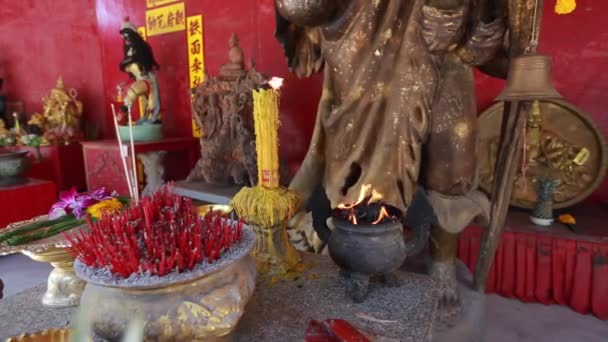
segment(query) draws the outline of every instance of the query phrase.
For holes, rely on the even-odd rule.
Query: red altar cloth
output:
[[[128,187],[125,177],[117,140],[102,140],[82,142],[86,177],[87,190],[93,190],[103,187],[112,191],[117,191],[121,196],[129,193]],[[165,138],[161,140],[135,143],[134,147],[136,155],[141,153],[163,151],[168,152],[164,159],[165,170],[164,175],[164,181],[179,180],[186,178],[190,171],[195,165],[198,159],[200,147],[197,139],[190,137],[183,137],[179,138]],[[139,161],[138,166],[137,178],[140,192],[145,185],[145,175]]]
[[[494,263],[490,273],[487,285],[487,292],[499,294],[506,297],[516,298],[526,302],[567,305],[577,312],[585,314],[591,313],[603,320],[608,320],[608,232],[604,224],[608,218],[606,210],[585,208],[576,215],[578,223],[576,235],[559,223],[547,228],[537,227],[528,222],[528,214],[520,212],[510,214],[498,247]],[[458,251],[459,258],[474,272],[482,239],[483,229],[479,227],[469,227],[461,234]]]
[[[0,187],[0,229],[4,228],[9,224],[18,221],[26,220],[42,214],[46,214],[57,199],[56,187],[54,183],[46,180],[30,179],[29,183],[17,186],[5,187]]]

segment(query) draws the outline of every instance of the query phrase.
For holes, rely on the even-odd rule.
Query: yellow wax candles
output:
[[[278,129],[280,125],[279,118],[279,95],[277,90],[272,88],[270,89],[253,90],[254,114],[257,158],[258,168],[258,183],[262,186],[273,189],[279,187],[279,166]]]
[[[279,94],[278,90],[282,83],[282,79],[274,78],[267,83],[273,88],[253,90],[254,114],[256,141],[256,149],[258,168],[258,185],[252,188],[245,187],[235,195],[231,203],[240,218],[251,224],[263,227],[272,227],[285,222],[295,214],[299,204],[299,199],[296,194],[280,186],[278,129],[280,125],[279,116]]]

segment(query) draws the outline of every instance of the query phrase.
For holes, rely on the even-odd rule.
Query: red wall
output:
[[[3,89],[11,100],[20,100],[24,102],[26,112],[42,111],[41,99],[55,86],[57,78],[62,74],[66,86],[77,89],[79,98],[83,101],[86,120],[90,122],[101,121],[104,102],[100,95],[103,90],[102,71],[100,67],[101,59],[95,13],[95,0],[52,0],[47,1],[33,0],[21,0],[17,1],[3,1],[0,7],[0,76],[6,80]]]
[[[209,75],[217,75],[220,65],[227,62],[228,42],[231,34],[235,33],[239,36],[246,60],[252,59],[259,71],[270,76],[279,76],[289,79],[283,91],[282,112],[281,149],[282,155],[290,160],[299,160],[306,151],[313,124],[320,91],[320,77],[292,82],[293,76],[289,74],[279,45],[273,37],[274,27],[274,13],[273,0],[225,0],[221,1],[185,1],[186,15],[203,14],[204,25],[205,63]],[[162,106],[165,113],[164,126],[167,136],[191,135],[191,118],[189,92],[188,67],[185,31],[149,37],[148,41],[152,46],[157,60],[161,67],[157,75],[160,81]],[[117,69],[122,56],[122,39],[118,32],[124,16],[128,15],[135,26],[143,26],[146,2],[142,0],[98,0],[96,5],[98,28],[100,33],[103,62],[105,95],[107,101],[116,95],[115,86],[128,80],[128,76]],[[110,117],[109,109],[106,104],[107,117]]]
[[[122,56],[122,40],[118,32],[123,17],[128,15],[137,27],[144,24],[146,0],[27,0],[7,2],[0,9],[0,75],[7,75],[6,89],[11,96],[26,100],[28,112],[39,108],[39,99],[54,85],[57,74],[62,73],[68,85],[77,88],[84,100],[88,118],[104,119],[104,136],[112,137],[109,102],[115,94],[115,85],[129,80],[127,76],[117,69]],[[290,161],[299,161],[306,151],[313,125],[320,91],[321,76],[299,81],[288,73],[282,51],[273,36],[274,26],[273,0],[229,0],[215,1],[185,0],[186,15],[204,14],[204,28],[206,68],[211,75],[216,75],[220,65],[226,61],[228,42],[231,33],[238,34],[247,59],[254,60],[258,70],[269,75],[287,78],[282,98],[281,154]],[[547,0],[545,8],[540,50],[553,55],[555,84],[559,91],[571,102],[589,113],[604,132],[608,135],[608,115],[604,112],[608,105],[608,97],[603,94],[608,87],[608,35],[601,16],[608,12],[608,2],[601,0],[577,0],[578,9],[572,15],[560,16],[553,13],[554,0]],[[164,119],[166,134],[170,136],[191,135],[189,104],[186,41],[185,32],[176,32],[148,38],[162,69],[158,72],[164,109],[167,113]],[[487,108],[503,86],[501,81],[477,74],[479,110]],[[604,182],[598,194],[608,200],[608,182]]]

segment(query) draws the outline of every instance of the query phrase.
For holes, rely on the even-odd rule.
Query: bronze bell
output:
[[[496,101],[515,101],[527,100],[560,99],[562,97],[553,86],[551,57],[547,55],[535,54],[530,54],[517,57],[510,62],[506,85],[501,94],[497,97]]]

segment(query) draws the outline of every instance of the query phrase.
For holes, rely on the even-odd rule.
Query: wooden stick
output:
[[[136,205],[139,201],[139,192],[137,188],[137,172],[135,152],[134,146],[133,131],[132,126],[133,128],[132,115],[131,106],[129,104],[128,109],[129,130],[131,151],[132,165],[133,185],[133,189],[135,197],[134,196]]]
[[[474,288],[480,292],[485,292],[488,276],[495,257],[495,253],[506,218],[511,197],[513,185],[522,152],[522,133],[526,123],[529,106],[529,102],[512,101],[514,102],[505,102],[501,127],[501,132],[498,151],[494,172],[494,180],[492,184],[490,216],[490,225],[484,235],[476,268],[474,283]]]
[[[133,189],[131,183],[130,176],[126,162],[125,157],[124,155],[123,157],[123,148],[122,141],[120,135],[116,112],[115,109],[114,104],[111,104],[111,106],[115,128],[117,138],[119,147],[119,151],[125,174],[129,190],[129,194],[132,199],[134,197],[133,193]]]

